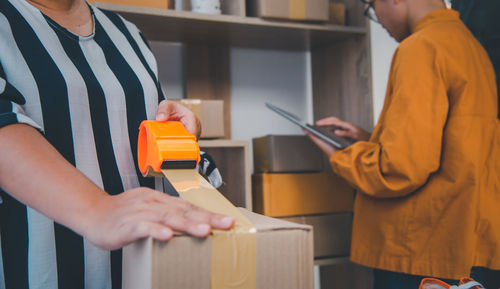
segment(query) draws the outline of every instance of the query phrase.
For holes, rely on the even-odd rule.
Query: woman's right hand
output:
[[[371,134],[363,129],[348,122],[340,120],[336,117],[327,117],[316,122],[316,126],[336,126],[340,128],[335,130],[335,134],[340,137],[345,137],[350,138],[357,141],[369,141]]]
[[[209,212],[180,199],[148,188],[136,188],[115,196],[105,195],[98,199],[88,217],[83,234],[90,242],[103,249],[110,250],[118,249],[141,238],[152,236],[155,240],[165,241],[171,239],[174,231],[185,232],[196,237],[205,237],[210,234],[211,228],[220,229],[230,229],[234,223],[234,218]]]

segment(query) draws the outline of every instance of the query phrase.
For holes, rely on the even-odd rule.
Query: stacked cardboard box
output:
[[[328,5],[328,0],[248,0],[247,4],[249,8],[248,12],[250,16],[265,18],[314,21],[327,21],[329,16]]]
[[[342,178],[330,173],[296,173],[292,174],[284,173],[266,173],[264,174],[254,174],[252,177],[253,203],[254,211],[272,217],[285,217],[303,215],[310,215],[343,212],[351,212],[353,208],[354,196],[354,191]]]
[[[329,18],[328,23],[339,25],[345,25],[346,23],[346,12],[345,3],[331,2],[329,4]]]
[[[191,99],[182,99],[178,101],[188,108],[200,119],[202,125],[202,129],[200,138],[205,139],[222,138],[225,136],[224,117],[224,100],[213,100]]]
[[[264,137],[253,139],[255,173],[252,177],[253,205],[254,211],[272,217],[279,217],[290,221],[314,226],[315,257],[319,258],[349,255],[352,220],[352,212],[354,201],[354,190],[342,179],[332,173],[324,172],[322,153],[306,136],[285,136],[269,135]]]
[[[319,172],[323,170],[322,153],[320,149],[306,137],[302,135],[269,135],[253,139],[254,165],[256,173],[285,173],[308,172]]]
[[[179,288],[186,289],[216,289],[211,286],[212,266],[212,261],[216,256],[212,256],[212,237],[200,239],[184,235],[176,235],[173,239],[167,242],[160,242],[150,239],[145,239],[125,247],[123,251],[123,289]],[[256,256],[248,256],[256,263],[255,289],[308,289],[313,288],[313,257],[312,230],[310,226],[302,225],[262,216],[240,209],[243,214],[250,220],[256,229]],[[234,284],[230,288],[242,288]]]
[[[138,6],[153,8],[168,9],[173,9],[174,5],[174,0],[91,0],[88,2],[101,2],[108,3],[125,5]]]
[[[348,256],[350,253],[350,246],[352,227],[352,213],[336,213],[332,214],[306,216],[286,217],[281,219],[295,223],[311,225],[314,229],[314,254],[315,258],[337,257],[344,256]]]

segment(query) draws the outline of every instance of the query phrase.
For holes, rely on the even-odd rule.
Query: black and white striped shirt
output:
[[[24,0],[0,0],[0,127],[15,123],[26,123],[40,130],[49,142],[71,163],[94,182],[110,194],[116,194],[138,186],[154,187],[154,179],[143,179],[136,166],[136,148],[139,123],[145,119],[154,119],[158,103],[163,97],[157,78],[157,69],[153,55],[136,27],[116,14],[90,6],[94,17],[94,33],[87,37],[80,37],[63,28]],[[4,192],[0,192],[0,228],[2,253],[0,260],[0,288],[14,289],[89,288],[121,288],[121,251],[110,252],[101,250],[68,229],[54,222],[36,211],[21,204]]]

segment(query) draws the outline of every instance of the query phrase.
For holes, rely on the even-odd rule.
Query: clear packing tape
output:
[[[212,252],[211,289],[256,289],[256,230],[252,223],[231,203],[193,168],[191,169],[161,169],[161,173],[173,186],[181,198],[193,204],[209,211],[234,217],[236,222],[234,227],[230,230],[212,230]],[[171,147],[175,147],[177,141],[185,141],[186,137],[192,139],[190,135],[185,135],[185,131],[178,127],[168,129],[162,124],[170,124],[174,122],[161,123],[153,122],[147,123],[143,122],[140,129],[138,158],[141,171],[146,175],[150,175],[154,169],[154,175],[158,174],[161,167],[148,160],[154,160],[157,153],[165,158],[166,154],[171,159],[162,159],[172,164],[177,158],[182,164],[186,161],[185,157],[190,155],[189,153],[175,154],[171,156],[171,152],[165,152]],[[174,146],[167,145],[168,141],[174,141]],[[154,157],[149,154],[155,153]],[[199,147],[197,153],[199,156]]]

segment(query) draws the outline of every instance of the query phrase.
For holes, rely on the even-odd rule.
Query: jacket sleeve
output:
[[[369,142],[358,142],[347,148],[333,154],[330,161],[334,171],[356,187],[363,193],[376,198],[392,198],[405,196],[413,192],[426,183],[430,175],[439,169],[442,146],[443,132],[446,123],[448,111],[448,100],[444,77],[441,73],[439,51],[432,43],[414,37],[402,43],[398,49],[393,59],[386,98],[382,114],[372,137]]]
[[[12,124],[19,123],[23,123],[31,126],[41,131],[41,127],[36,122],[26,115],[22,107],[26,101],[22,94],[12,85],[7,81],[2,67],[0,64],[0,128]]]

